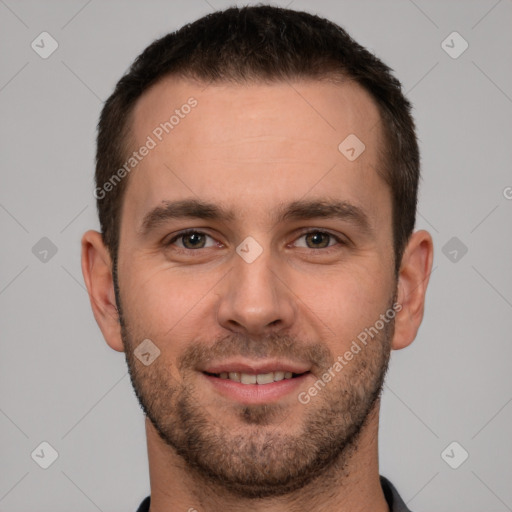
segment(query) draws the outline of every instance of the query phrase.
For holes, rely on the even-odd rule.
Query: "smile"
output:
[[[236,382],[247,385],[255,384],[264,385],[284,380],[291,379],[301,376],[303,373],[299,374],[288,371],[276,371],[274,372],[256,374],[252,374],[241,372],[222,372],[218,374],[205,372],[208,375],[222,379],[230,380]]]

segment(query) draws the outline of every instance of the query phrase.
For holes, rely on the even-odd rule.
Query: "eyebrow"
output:
[[[294,220],[306,220],[318,218],[332,218],[350,222],[355,225],[366,234],[373,232],[368,216],[361,208],[346,201],[326,200],[298,200],[289,203],[279,205],[273,212],[278,222]],[[225,209],[213,203],[195,199],[186,199],[174,201],[164,201],[145,215],[139,232],[144,236],[168,220],[179,219],[204,219],[222,222],[233,221],[236,217],[234,211]]]

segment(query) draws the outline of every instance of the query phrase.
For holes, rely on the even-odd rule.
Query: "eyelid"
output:
[[[325,248],[315,249],[311,248],[307,248],[307,249],[315,251],[323,250],[325,252],[336,247],[336,245],[348,245],[350,242],[348,238],[339,235],[334,233],[327,229],[323,228],[308,227],[300,231],[294,241],[303,236],[312,233],[320,233],[328,235],[336,240],[337,244],[331,245]]]
[[[167,237],[163,240],[162,244],[166,247],[173,245],[177,240],[186,235],[191,233],[203,235],[210,238],[216,242],[219,243],[213,236],[205,232],[200,229],[194,228],[188,228],[174,234],[171,238],[167,239]],[[179,247],[176,248],[186,251],[196,251],[199,249],[190,249]]]
[[[294,239],[294,242],[305,235],[313,233],[321,233],[329,235],[336,240],[337,244],[331,245],[324,248],[304,248],[306,249],[317,252],[321,250],[325,252],[336,247],[336,245],[347,245],[351,242],[345,237],[337,235],[326,229],[322,228],[308,227],[299,231]],[[173,245],[177,240],[186,235],[191,233],[203,235],[210,238],[216,242],[224,245],[209,234],[199,228],[187,228],[175,234],[166,242],[164,238],[163,246],[167,247]],[[192,249],[177,247],[177,249],[184,251],[196,252],[202,249],[207,249],[212,247],[205,247],[196,249]]]

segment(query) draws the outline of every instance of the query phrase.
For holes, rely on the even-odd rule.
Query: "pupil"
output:
[[[190,245],[193,247],[197,247],[200,244],[201,240],[201,235],[197,233],[193,233],[191,234],[190,234],[185,237],[185,242],[186,240],[185,246]]]
[[[321,246],[322,247],[326,247],[326,243],[321,243],[327,240],[327,244],[328,242],[328,237],[326,234],[317,232],[318,233],[315,233],[310,235],[312,243],[317,247]]]

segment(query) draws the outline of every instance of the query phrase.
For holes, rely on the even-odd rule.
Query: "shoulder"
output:
[[[383,491],[391,512],[412,512],[407,507],[403,500],[396,489],[390,481],[384,477],[380,475],[380,480]]]
[[[150,502],[150,496],[147,496],[142,502],[137,510],[137,512],[149,512]]]

